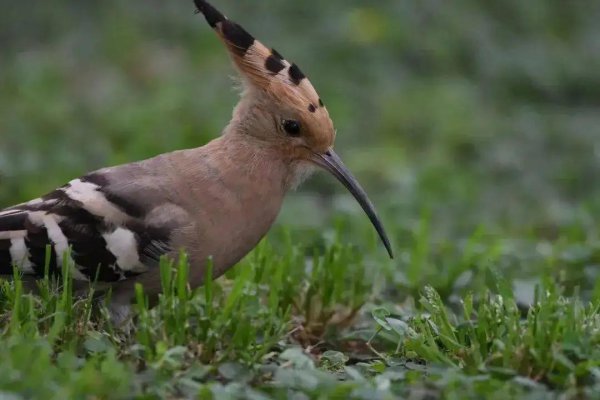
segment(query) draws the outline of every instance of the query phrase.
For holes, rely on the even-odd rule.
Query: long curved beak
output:
[[[331,148],[323,154],[313,153],[312,161],[329,172],[339,180],[350,192],[358,202],[370,220],[380,237],[391,259],[393,259],[393,252],[389,240],[382,223],[377,214],[373,205],[364,190],[345,165],[337,154]]]

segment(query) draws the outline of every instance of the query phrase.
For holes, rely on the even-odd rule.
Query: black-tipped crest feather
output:
[[[306,78],[306,77],[296,64],[292,64],[289,69],[289,76],[291,80],[295,85],[299,85],[302,80]]]
[[[242,57],[250,47],[254,44],[255,38],[251,35],[243,28],[239,25],[229,20],[224,20],[221,25],[221,31],[223,36],[232,46],[234,51]]]
[[[195,4],[199,12],[203,14],[208,23],[211,27],[215,28],[217,23],[225,21],[227,18],[220,12],[207,2],[202,0],[194,0]]]
[[[209,25],[215,29],[219,29],[223,37],[231,46],[233,51],[237,53],[238,55],[243,56],[246,52],[253,44],[256,39],[238,24],[228,19],[219,11],[209,3],[203,0],[194,0],[196,7],[204,16]]]
[[[266,59],[265,64],[265,68],[271,73],[275,75],[285,68],[285,66],[281,59],[272,54]]]

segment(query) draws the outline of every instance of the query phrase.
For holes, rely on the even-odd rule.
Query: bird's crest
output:
[[[266,92],[284,104],[289,104],[312,113],[322,113],[328,118],[327,112],[318,94],[310,82],[297,65],[288,61],[277,51],[269,48],[256,39],[238,24],[232,21],[206,1],[202,0],[195,0],[195,4],[198,9],[205,17],[209,25],[216,31],[218,35],[226,45],[235,64],[246,82]]]

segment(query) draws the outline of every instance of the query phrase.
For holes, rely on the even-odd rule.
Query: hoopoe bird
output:
[[[214,277],[221,275],[253,249],[269,230],[278,215],[285,195],[318,167],[330,172],[351,192],[369,217],[391,257],[392,250],[383,226],[365,192],[332,149],[336,132],[327,110],[312,85],[296,64],[286,61],[280,53],[267,47],[204,0],[195,0],[196,7],[223,42],[242,78],[243,90],[231,120],[220,136],[202,147],[163,154],[143,161],[101,169],[74,180],[42,197],[0,211],[0,275],[12,275],[14,265],[24,275],[42,277],[46,272],[60,276],[63,262],[68,261],[74,281],[104,283],[112,290],[111,303],[126,306],[134,299],[134,283],[141,283],[149,296],[160,292],[159,262],[162,256],[175,260],[183,249],[190,263],[190,284],[194,287],[202,284],[207,260],[212,257]]]

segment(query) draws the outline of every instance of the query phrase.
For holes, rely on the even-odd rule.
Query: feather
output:
[[[34,201],[0,211],[0,273],[12,273],[12,264],[16,264],[23,273],[42,276],[48,261],[50,273],[59,274],[65,256],[70,257],[69,261],[73,266],[71,271],[75,280],[94,280],[112,282],[146,271],[149,265],[155,266],[162,255],[170,251],[169,238],[170,229],[153,226],[149,232],[144,219],[149,197],[139,197],[134,193],[114,192],[108,175],[119,176],[119,172],[142,171],[132,166],[119,167],[103,172],[99,172],[76,179]],[[157,191],[152,187],[146,187],[147,192]],[[155,203],[163,199],[155,196]],[[130,175],[126,173],[121,175],[126,178]]]

